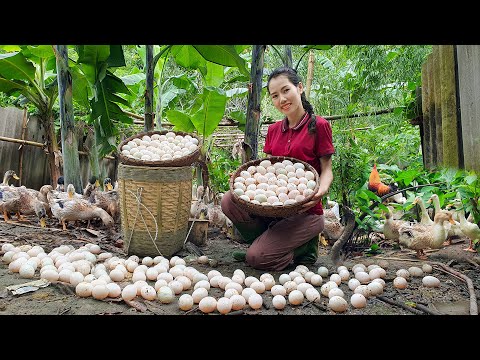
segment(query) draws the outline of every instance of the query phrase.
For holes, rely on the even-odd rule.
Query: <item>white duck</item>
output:
[[[480,240],[480,229],[478,225],[474,223],[471,223],[465,219],[465,214],[463,206],[461,202],[455,202],[454,204],[457,210],[460,220],[460,227],[462,231],[469,239],[469,247],[463,250],[471,252],[477,252],[474,248],[474,244],[478,243]]]
[[[461,237],[465,236],[461,229],[459,221],[458,222],[459,218],[456,212],[452,213],[453,218],[455,223],[450,226],[447,226],[448,233],[447,238],[447,239],[444,245],[451,245],[451,239],[454,237]],[[429,199],[427,202],[429,203],[433,203],[435,211],[435,215],[436,214],[443,211],[443,212],[447,212],[449,210],[445,210],[441,209],[439,198],[437,194],[433,194]]]

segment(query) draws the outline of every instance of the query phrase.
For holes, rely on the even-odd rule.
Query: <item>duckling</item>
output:
[[[424,203],[423,199],[419,196],[416,196],[412,204],[413,205],[417,204],[420,206],[421,212],[421,217],[420,224],[425,225],[433,225],[434,222],[430,217]]]
[[[9,186],[9,180],[12,178],[16,179],[14,180],[18,180],[20,179],[16,174],[14,170],[9,170],[5,172],[4,176],[3,181],[0,185],[1,186]]]
[[[458,238],[464,236],[464,235],[460,227],[460,223],[458,222],[459,218],[458,214],[455,212],[451,214],[455,223],[450,226],[447,226],[448,233],[447,238],[444,244],[446,246],[451,244],[452,238]],[[437,194],[433,194],[426,203],[433,203],[435,211],[435,214],[441,212],[447,212],[448,210],[441,209],[439,198]]]
[[[463,250],[471,252],[476,252],[475,247],[474,249],[474,244],[477,244],[480,240],[480,229],[477,224],[468,222],[465,218],[465,212],[461,202],[455,202],[454,204],[457,210],[460,220],[460,227],[464,235],[468,237],[469,241],[469,247]]]
[[[399,228],[399,244],[410,249],[415,250],[419,259],[426,259],[427,257],[423,249],[430,248],[437,249],[442,247],[443,244],[447,237],[447,230],[444,224],[447,221],[453,224],[454,223],[451,212],[440,212],[435,215],[433,225],[426,225],[418,224],[404,225]]]
[[[91,220],[96,218],[100,218],[105,226],[110,227],[114,224],[113,218],[104,210],[84,199],[75,198],[66,200],[53,198],[51,190],[47,195],[53,215],[62,222],[63,230],[66,230],[68,221],[87,220]]]

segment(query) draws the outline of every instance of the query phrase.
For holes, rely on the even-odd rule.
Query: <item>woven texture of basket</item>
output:
[[[318,173],[313,166],[305,162],[295,158],[280,156],[273,156],[254,160],[245,163],[237,169],[230,179],[229,183],[233,201],[240,206],[252,214],[264,217],[280,217],[278,218],[287,217],[296,214],[301,210],[303,205],[311,200],[315,193],[318,192],[319,184],[319,177]],[[316,184],[313,194],[306,197],[303,201],[293,204],[280,206],[266,205],[258,205],[242,199],[233,191],[234,187],[234,179],[240,176],[241,172],[248,169],[251,166],[258,166],[262,160],[270,160],[272,164],[285,160],[289,160],[294,163],[299,162],[303,164],[306,170],[309,170],[314,173]]]
[[[141,138],[146,135],[151,136],[155,134],[164,135],[168,132],[173,132],[177,135],[183,135],[181,136],[189,135],[193,138],[195,138],[200,142],[200,141],[196,135],[184,132],[167,130],[157,131],[142,132],[124,139],[119,145],[117,149],[118,158],[122,164],[131,165],[143,166],[160,167],[177,167],[188,166],[195,162],[199,159],[200,151],[200,144],[195,151],[188,155],[177,159],[167,160],[142,160],[126,156],[122,154],[122,147],[130,141],[136,138]]]
[[[192,196],[192,166],[178,167],[145,167],[118,164],[118,174],[121,221],[124,245],[129,255],[146,256],[170,256],[182,249],[188,230],[188,225]]]

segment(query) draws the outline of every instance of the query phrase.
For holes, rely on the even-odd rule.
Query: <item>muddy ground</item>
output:
[[[272,296],[268,290],[263,294],[264,304],[259,310],[254,310],[246,306],[240,315],[365,315],[469,315],[471,295],[465,282],[459,277],[447,272],[436,263],[442,263],[471,279],[476,298],[480,298],[480,276],[478,255],[463,251],[467,244],[466,238],[452,245],[436,251],[426,252],[429,256],[428,261],[417,261],[412,251],[399,249],[394,246],[384,246],[379,254],[367,257],[364,252],[353,258],[350,253],[343,263],[350,269],[356,263],[375,264],[382,260],[388,260],[386,286],[381,296],[368,299],[366,308],[354,309],[349,303],[349,308],[345,313],[337,314],[327,308],[327,298],[323,296],[318,304],[313,304],[305,300],[301,305],[295,306],[288,305],[282,310],[276,310],[272,305]],[[149,302],[138,297],[130,305],[120,299],[106,299],[101,301],[90,298],[81,298],[75,295],[73,287],[63,283],[52,283],[46,287],[19,295],[14,295],[5,287],[39,279],[38,269],[34,279],[23,279],[16,273],[11,273],[4,262],[0,262],[0,315],[149,315],[210,316],[220,314],[216,312],[206,315],[200,312],[197,305],[187,312],[180,310],[176,301],[169,304],[162,304],[157,300]],[[75,228],[71,224],[65,233],[49,219],[49,228],[41,229],[35,223],[7,224],[0,218],[0,246],[7,242],[16,245],[28,244],[42,246],[47,253],[54,248],[62,244],[69,244],[77,248],[88,243],[98,244],[102,249],[117,256],[127,258],[122,248],[122,237],[118,226],[115,231],[108,233],[100,228],[96,234],[86,231],[84,226]],[[236,261],[230,256],[233,250],[246,248],[245,244],[229,238],[216,228],[209,229],[207,243],[198,248],[214,262],[210,265],[201,265],[195,262],[187,264],[206,274],[214,268],[226,276],[232,276],[234,269],[241,268],[247,276],[259,276],[264,272],[253,269],[243,262]],[[396,270],[416,265],[420,266],[426,262],[434,263],[433,275],[440,279],[441,285],[437,288],[427,288],[422,285],[421,278],[410,278],[407,289],[399,290],[392,286]],[[336,268],[331,261],[329,253],[330,247],[319,247],[319,258],[314,266],[309,266],[310,270],[316,272],[319,266],[326,266],[331,273],[336,272]],[[345,292],[345,297],[348,301],[352,293],[345,282],[339,286]],[[213,287],[208,293],[217,298],[223,296],[223,291]],[[294,266],[281,272],[271,272],[277,282],[280,275],[292,271]],[[189,258],[193,257],[192,253],[184,249],[176,255]],[[128,283],[119,283],[122,287]],[[191,294],[192,290],[186,292]]]

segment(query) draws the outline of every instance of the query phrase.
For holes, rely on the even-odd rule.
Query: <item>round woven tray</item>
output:
[[[311,200],[318,191],[319,185],[319,177],[318,173],[313,166],[301,160],[295,158],[282,156],[273,156],[265,158],[252,160],[239,167],[230,179],[229,184],[233,201],[240,206],[252,214],[264,217],[287,217],[296,214],[301,210],[303,205]],[[251,166],[258,166],[262,160],[270,160],[272,164],[285,160],[289,160],[294,163],[299,162],[304,164],[306,170],[313,172],[315,176],[316,185],[312,194],[308,196],[302,201],[294,204],[281,206],[265,205],[260,205],[249,202],[242,199],[233,191],[234,179],[240,176],[241,171],[246,170]]]
[[[157,167],[167,167],[188,166],[195,162],[199,159],[200,151],[200,144],[195,151],[188,155],[177,159],[167,160],[142,160],[129,157],[122,154],[122,147],[130,141],[136,138],[141,138],[146,135],[151,136],[154,134],[164,135],[168,132],[173,132],[177,135],[183,135],[181,136],[189,135],[193,138],[195,138],[200,142],[199,138],[193,134],[184,132],[167,130],[157,131],[142,132],[135,135],[129,137],[125,139],[118,145],[117,150],[118,157],[121,163],[128,165],[146,166]]]

